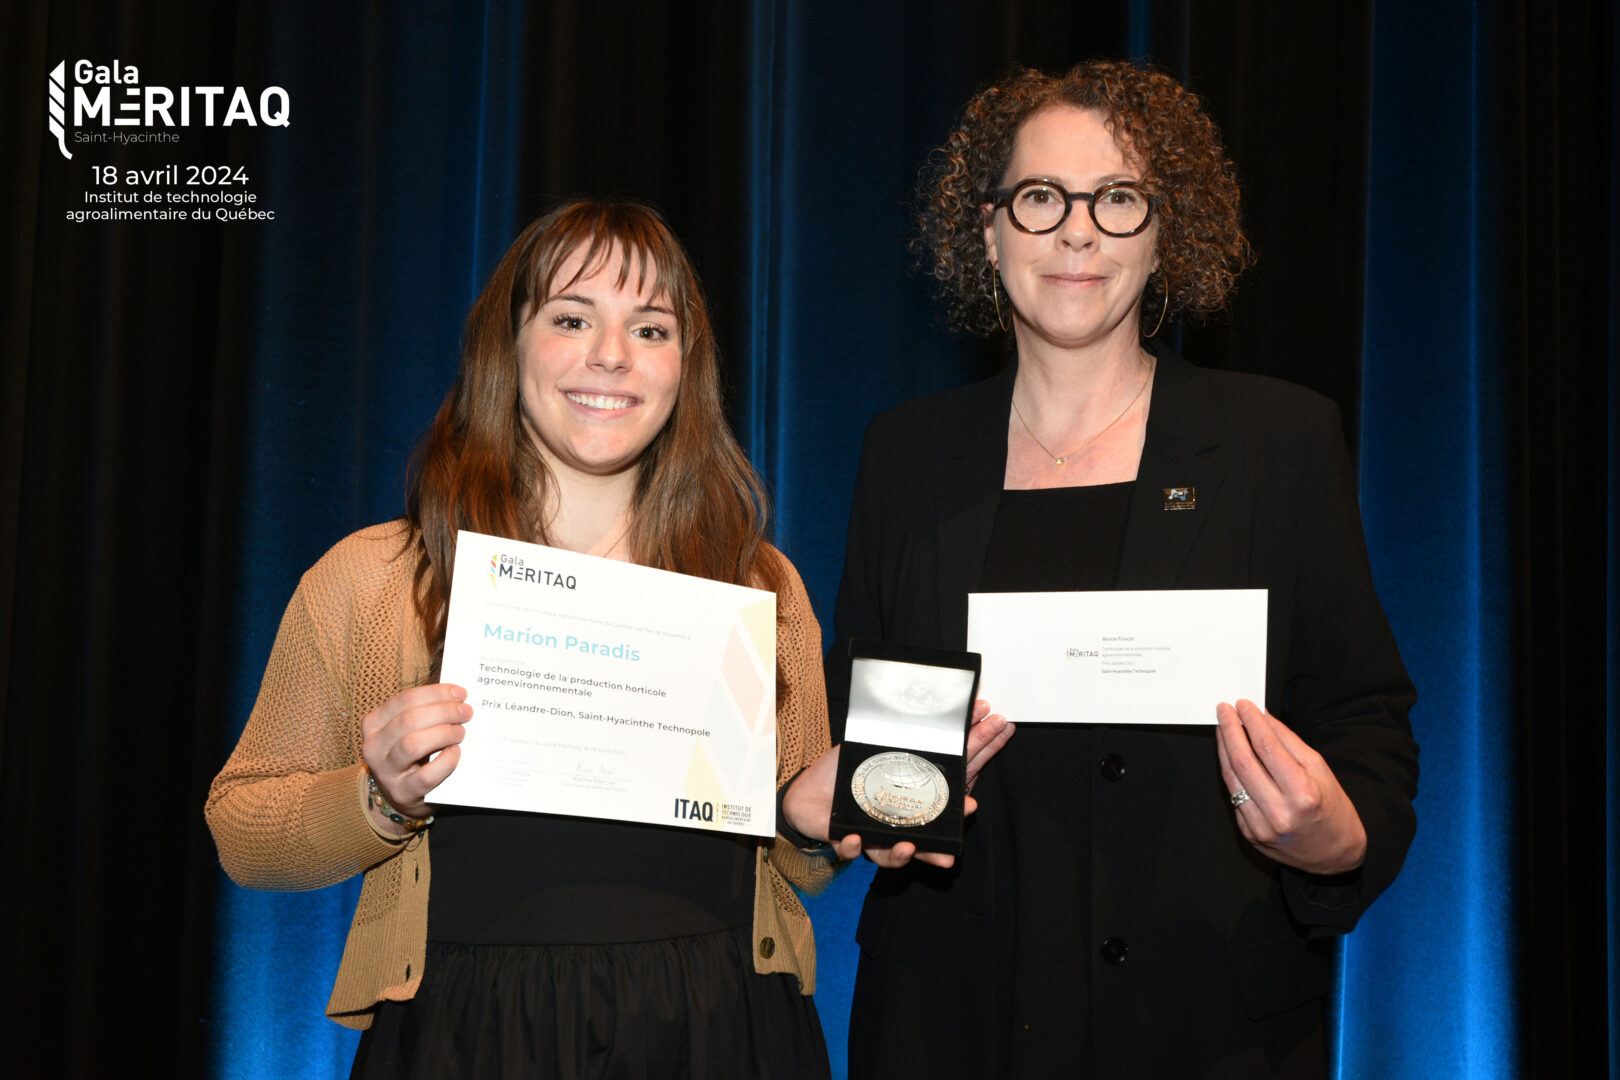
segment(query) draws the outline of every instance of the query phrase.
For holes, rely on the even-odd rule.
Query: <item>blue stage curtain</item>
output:
[[[1615,1004],[1616,761],[1614,476],[1616,145],[1614,12],[1606,5],[1450,1],[1381,6],[1373,39],[1361,441],[1361,503],[1381,594],[1422,697],[1413,719],[1423,756],[1418,836],[1401,878],[1345,943],[1339,990],[1340,1076],[1597,1076],[1620,1069]]]
[[[297,135],[255,169],[269,190],[279,192],[278,227],[260,232],[254,253],[240,414],[244,419],[240,517],[235,523],[240,636],[234,638],[224,746],[232,745],[253,703],[280,615],[301,573],[345,533],[402,512],[402,466],[457,370],[460,323],[516,229],[516,170],[524,21],[522,4],[492,1],[451,10],[424,4],[409,9],[279,6],[268,11],[261,46],[269,57],[298,58]],[[222,877],[215,921],[213,1074],[244,1079],[346,1076],[359,1034],[322,1016],[359,890],[359,880],[311,893],[265,893],[235,887]]]
[[[1620,619],[1620,391],[1615,387],[1620,44],[1609,5],[1571,0],[1305,5],[1139,0],[1094,5],[757,1],[738,3],[197,4],[187,19],[124,2],[19,6],[0,17],[9,129],[20,133],[4,200],[28,226],[7,233],[0,478],[0,677],[6,709],[0,807],[13,846],[0,919],[13,927],[22,1072],[100,1075],[142,1060],[155,1072],[253,1078],[343,1076],[355,1036],[321,1017],[355,900],[356,882],[313,894],[248,893],[222,878],[199,815],[205,790],[249,713],[280,614],[302,571],[349,530],[399,513],[406,457],[454,374],[462,319],[494,261],[526,218],[572,192],[636,194],[661,205],[691,249],[712,300],[739,433],[773,489],[780,539],[830,620],[860,434],[879,408],[989,372],[999,349],[947,335],[925,283],[906,272],[907,197],[918,166],[974,89],[1016,61],[1055,70],[1090,55],[1151,55],[1205,96],[1235,156],[1260,257],[1226,323],[1171,331],[1196,362],[1276,374],[1323,390],[1345,406],[1375,577],[1422,698],[1412,720],[1423,749],[1418,838],[1402,876],[1345,944],[1336,1013],[1339,1076],[1570,1076],[1603,1054],[1620,1077]],[[85,159],[69,164],[43,135],[45,75],[58,61],[117,56],[179,84],[283,82],[295,91],[289,130],[187,132],[186,154],[247,164],[278,219],[253,228],[68,225]],[[810,902],[820,950],[819,1006],[840,1075],[865,865]]]
[[[1518,807],[1512,784],[1516,713],[1511,418],[1507,389],[1513,350],[1504,296],[1502,225],[1508,191],[1491,142],[1500,137],[1499,79],[1488,43],[1504,29],[1468,2],[1382,11],[1374,34],[1360,476],[1364,522],[1379,590],[1421,698],[1413,723],[1422,754],[1418,836],[1401,877],[1345,942],[1338,997],[1341,1076],[1517,1076],[1514,951],[1518,935],[1513,851]]]

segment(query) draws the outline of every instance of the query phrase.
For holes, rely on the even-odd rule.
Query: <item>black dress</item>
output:
[[[1010,1075],[1034,1077],[1090,1077],[1092,1011],[1087,1001],[1088,969],[1096,949],[1089,939],[1091,797],[1095,733],[1089,725],[1023,724],[999,755],[998,767],[983,774],[979,797],[1005,811],[1011,824],[1015,939]],[[982,592],[1096,591],[1113,589],[1134,482],[1085,487],[1003,492],[980,582]]]
[[[752,960],[755,840],[721,834],[542,815],[448,808],[431,828],[432,880],[424,977],[413,1000],[382,1003],[356,1054],[352,1077],[694,1078],[821,1077],[829,1073],[824,1041],[813,1004],[789,974],[757,975]]]

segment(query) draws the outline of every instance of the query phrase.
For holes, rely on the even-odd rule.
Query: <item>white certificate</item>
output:
[[[1267,590],[1168,590],[1158,591],[970,593],[967,649],[983,655],[979,695],[1013,722],[1124,724],[1214,724],[1216,705],[1244,698],[1264,704],[1267,624]]]
[[[458,541],[441,679],[466,687],[475,714],[466,726],[459,766],[428,798],[433,802],[573,815],[765,836],[774,835],[776,760],[775,662],[776,596],[772,593],[462,530]]]

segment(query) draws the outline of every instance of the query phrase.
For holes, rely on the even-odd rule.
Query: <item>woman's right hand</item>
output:
[[[415,687],[396,694],[362,718],[362,757],[383,796],[401,816],[424,819],[433,813],[433,807],[424,800],[455,768],[459,761],[459,744],[464,737],[464,724],[472,715],[465,688],[452,684],[438,683]]]

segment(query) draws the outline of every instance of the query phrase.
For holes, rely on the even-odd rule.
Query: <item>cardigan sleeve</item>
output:
[[[773,551],[783,570],[783,581],[778,592],[777,661],[782,676],[777,711],[777,783],[779,788],[815,761],[830,748],[826,691],[821,669],[820,628],[801,578],[787,558]],[[778,833],[771,844],[767,859],[793,884],[812,893],[825,888],[833,879],[835,862],[829,851],[806,852]]]
[[[1396,877],[1415,833],[1418,751],[1407,717],[1416,697],[1373,584],[1350,464],[1336,405],[1317,398],[1318,415],[1303,418],[1308,440],[1300,459],[1326,464],[1299,489],[1296,539],[1301,555],[1295,587],[1296,603],[1283,717],[1324,758],[1359,813],[1368,836],[1364,865],[1349,873],[1326,878],[1283,867],[1282,886],[1293,917],[1320,933],[1351,930],[1362,913]]]
[[[234,881],[253,888],[292,890],[320,888],[347,879],[398,853],[405,844],[380,837],[367,820],[362,793],[363,766],[359,757],[359,722],[365,711],[397,690],[398,666],[375,662],[390,650],[365,650],[366,636],[400,629],[373,625],[380,610],[383,624],[395,622],[386,599],[390,577],[403,572],[397,561],[367,559],[367,542],[356,535],[333,549],[303,577],[284,614],[252,713],[232,754],[211,785],[204,811],[225,870]]]

